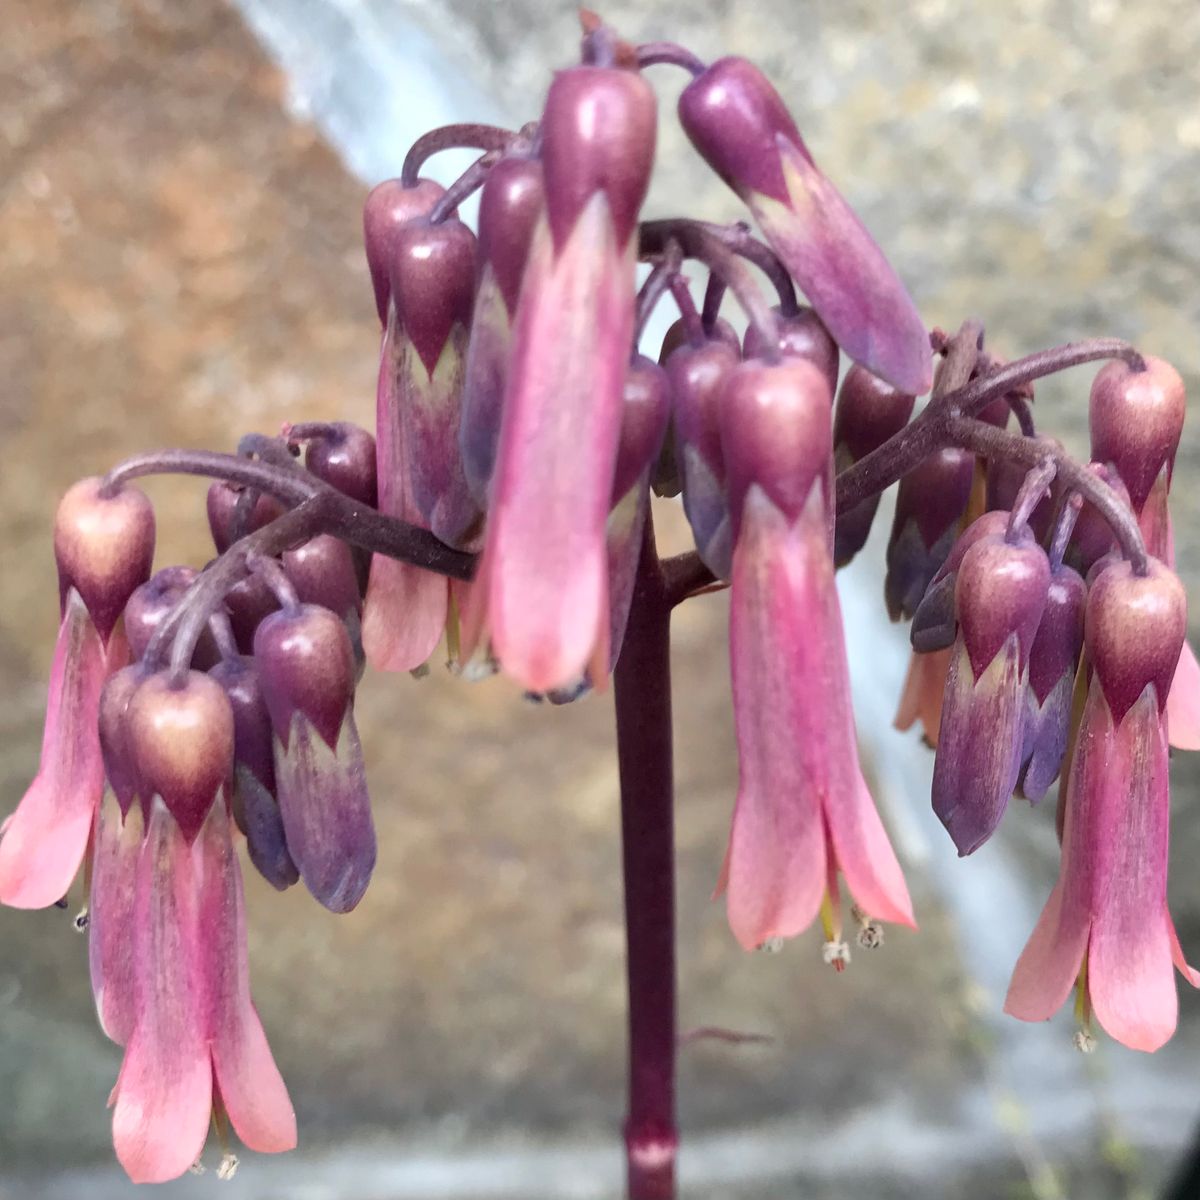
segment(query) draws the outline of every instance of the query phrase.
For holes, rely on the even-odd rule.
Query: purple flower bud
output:
[[[715,338],[699,348],[686,344],[674,351],[665,363],[674,407],[674,435],[682,485],[684,507],[700,557],[718,577],[728,578],[731,563],[732,541],[725,485],[725,464],[721,446],[719,406],[724,384],[740,360],[738,350]]]
[[[450,219],[435,225],[422,218],[409,223],[397,233],[392,277],[393,297],[402,338],[399,346],[400,402],[404,452],[403,467],[417,509],[436,536],[450,544],[460,544],[476,527],[480,512],[468,489],[459,448],[464,363],[473,304],[476,272],[474,235],[461,221]]]
[[[136,763],[130,743],[128,713],[130,704],[137,689],[148,679],[150,672],[139,663],[122,669],[108,678],[100,697],[98,730],[105,775],[124,816],[128,814],[134,800],[140,797],[148,803],[150,796],[141,796],[144,789],[140,786]]]
[[[142,658],[156,630],[183,596],[196,577],[196,572],[190,567],[177,565],[161,569],[133,592],[126,606],[124,614],[125,631],[131,659],[136,661]],[[220,653],[211,634],[206,628],[197,642],[191,665],[200,670],[207,670],[219,660]]]
[[[681,317],[669,326],[664,336],[659,355],[659,362],[664,365],[676,349],[686,345],[692,345],[689,334],[688,324]],[[718,317],[715,322],[711,331],[706,334],[706,340],[713,340],[724,343],[740,358],[742,350],[742,340],[732,325],[723,318]]]
[[[235,512],[240,498],[245,490],[241,487],[218,481],[209,486],[207,497],[207,515],[212,538],[218,554],[224,553],[233,542]],[[243,535],[256,531],[282,515],[285,510],[278,500],[264,493],[259,493],[246,523]]]
[[[1025,761],[1020,783],[1022,794],[1033,803],[1039,802],[1058,775],[1068,745],[1076,669],[1083,640],[1083,620],[1087,589],[1080,575],[1069,567],[1060,565],[1051,575],[1046,604],[1030,653],[1026,722],[1023,756]]]
[[[54,546],[58,571],[61,609],[65,614],[69,590],[77,590],[102,641],[106,644],[133,591],[150,576],[155,543],[155,522],[153,510],[145,494],[133,486],[124,486],[110,496],[101,495],[101,479],[92,477],[76,482],[62,498],[55,517]]]
[[[250,573],[233,585],[226,594],[224,604],[229,616],[236,643],[241,653],[248,654],[252,652],[255,632],[265,618],[279,609],[279,602],[271,588],[259,573]]]
[[[1095,564],[1115,549],[1115,542],[1111,528],[1107,521],[1091,503],[1085,500],[1080,510],[1065,558],[1081,575],[1088,576]],[[1126,486],[1114,468],[1098,463],[1091,463],[1088,468],[1107,483],[1132,510]]]
[[[480,194],[479,247],[480,272],[466,360],[459,441],[465,476],[476,504],[485,508],[498,443],[512,332],[520,289],[536,225],[545,205],[541,162],[524,156],[501,159],[491,170]]]
[[[835,469],[839,471],[846,469],[880,446],[906,425],[913,411],[915,397],[901,393],[856,363],[846,375],[836,400],[833,433]],[[874,496],[837,516],[835,530],[835,564],[839,568],[848,564],[865,544],[879,504],[879,496]]]
[[[839,371],[839,353],[837,345],[814,310],[803,306],[794,316],[778,316],[779,333],[778,348],[785,355],[808,359],[824,373],[832,396],[836,390]],[[745,358],[760,357],[763,348],[757,327],[752,322],[746,330],[743,351]],[[778,314],[779,308],[773,310]]]
[[[1186,595],[1177,575],[1163,564],[1151,558],[1147,576],[1137,576],[1128,562],[1119,562],[1102,571],[1089,588],[1085,619],[1085,640],[1088,657],[1116,722],[1139,700],[1146,688],[1152,686],[1159,712],[1164,708],[1186,635],[1187,617]]]
[[[276,787],[287,848],[307,888],[324,906],[337,913],[351,910],[363,896],[375,864],[376,845],[360,745],[351,709],[355,672],[352,646],[344,624],[328,609],[303,604],[296,609],[274,614],[261,624],[254,641],[263,694],[275,734]]]
[[[993,460],[986,463],[986,505],[989,510],[1011,510],[1028,472],[1028,468],[1007,460]],[[1053,487],[1045,492],[1030,515],[1029,525],[1038,540],[1044,541],[1050,529],[1061,490]],[[1061,449],[1059,443],[1053,442],[1055,446]]]
[[[688,136],[709,165],[734,189],[752,211],[767,238],[838,343],[850,356],[901,390],[921,395],[929,389],[932,373],[927,332],[909,296],[873,239],[834,187],[817,168],[779,94],[761,72],[745,59],[729,57],[717,61],[686,87],[679,101],[679,118]]]
[[[1140,513],[1156,480],[1165,469],[1169,482],[1186,412],[1186,393],[1178,372],[1163,359],[1145,357],[1145,370],[1138,371],[1122,360],[1114,360],[1100,370],[1091,388],[1089,412],[1093,460],[1114,465],[1126,484],[1135,513]]]
[[[350,547],[333,535],[319,535],[282,555],[283,567],[302,602],[326,607],[344,619],[349,615],[357,617],[361,610],[361,600],[354,560]]]
[[[541,125],[547,213],[556,253],[561,253],[582,211],[597,194],[603,195],[619,248],[623,250],[635,235],[638,215],[648,188],[656,142],[656,103],[653,91],[637,72],[605,67],[579,66],[558,72],[550,86]]]
[[[375,439],[367,430],[349,422],[339,422],[330,425],[326,434],[309,440],[305,456],[305,463],[308,470],[322,481],[365,506],[375,507],[377,500]]]
[[[722,449],[726,465],[730,511],[736,541],[746,494],[752,486],[758,488],[785,519],[796,520],[816,486],[824,486],[824,506],[831,507],[832,477],[831,417],[828,385],[822,370],[804,358],[785,358],[775,365],[752,360],[738,365],[728,376],[721,395],[719,413]]]
[[[127,708],[127,740],[146,801],[159,796],[189,843],[197,836],[208,813],[232,775],[234,756],[234,730],[231,706],[223,688],[207,675],[190,670],[181,686],[174,686],[165,671],[149,677],[134,693]]]
[[[647,471],[657,456],[662,444],[671,407],[670,385],[666,371],[647,357],[638,354],[631,363],[625,380],[621,434],[616,463],[611,503],[615,506]]]
[[[900,481],[893,524],[887,551],[887,574],[885,578],[885,598],[892,621],[911,618],[935,573],[945,560],[957,536],[960,523],[967,508],[974,476],[975,460],[971,453],[956,447],[948,447],[935,452]]]
[[[956,602],[960,628],[947,679],[933,778],[933,806],[963,856],[976,850],[996,829],[1016,785],[1022,761],[1024,716],[1029,654],[1046,602],[1051,571],[1044,550],[1030,539],[1015,544],[998,537],[983,537],[967,550],[957,571]]]
[[[408,222],[429,212],[446,190],[432,180],[422,178],[413,188],[406,188],[398,178],[377,184],[368,195],[364,206],[363,219],[365,247],[381,326],[387,326],[387,313],[391,295],[391,270],[395,249],[396,233]]]
[[[237,825],[247,837],[248,853],[253,864],[270,884],[280,892],[298,881],[299,873],[288,851],[283,823],[275,793],[276,782],[272,725],[263,695],[257,668],[253,658],[225,659],[210,673],[226,691],[233,711],[235,742],[235,763],[232,809]]]
[[[965,553],[982,538],[1005,536],[1010,514],[1005,511],[993,511],[984,514],[970,525],[955,542],[946,560],[935,574],[913,616],[910,637],[914,649],[919,653],[929,653],[953,645],[958,626],[955,599],[958,571]],[[1030,540],[1033,536],[1026,528],[1022,540]]]

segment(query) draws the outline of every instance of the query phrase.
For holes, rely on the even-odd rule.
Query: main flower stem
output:
[[[614,674],[617,738],[620,779],[627,949],[629,1088],[625,1133],[628,1200],[673,1200],[675,1193],[675,1163],[678,1138],[675,1119],[676,1015],[672,720],[669,646],[671,598],[657,555],[652,523],[648,517],[627,631]]]

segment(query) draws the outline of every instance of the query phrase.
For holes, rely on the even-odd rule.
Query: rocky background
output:
[[[241,432],[314,417],[370,419],[377,333],[359,239],[360,180],[399,169],[406,125],[437,94],[457,118],[524,120],[534,115],[551,68],[574,55],[574,6],[554,0],[245,0],[244,14],[215,0],[8,0],[0,20],[0,495],[0,813],[15,804],[36,765],[46,669],[58,614],[48,530],[56,497],[73,480],[150,445],[232,446]],[[303,1150],[286,1161],[246,1160],[231,1197],[614,1197],[625,1051],[616,782],[608,698],[557,710],[529,707],[501,680],[468,689],[435,671],[427,681],[370,676],[358,702],[382,850],[376,882],[355,914],[335,919],[302,895],[249,884],[255,996],[297,1107]],[[691,604],[679,619],[676,642],[682,1027],[717,1024],[771,1035],[769,1046],[694,1045],[682,1053],[686,1197],[1152,1196],[1200,1112],[1200,1003],[1184,995],[1181,1035],[1151,1060],[1106,1043],[1094,1062],[1071,1056],[1067,1017],[1038,1030],[998,1020],[999,988],[1045,894],[1055,847],[1049,813],[1013,812],[1001,843],[965,865],[928,829],[918,748],[886,728],[902,647],[877,613],[878,577],[861,570],[847,582],[866,739],[923,921],[839,978],[821,969],[815,934],[774,957],[739,953],[710,894],[720,863],[735,779],[720,597]],[[613,0],[604,15],[633,40],[675,36],[703,55],[750,54],[778,81],[818,158],[878,235],[932,324],[982,316],[998,349],[1014,354],[1089,333],[1117,333],[1173,360],[1200,395],[1200,10],[1180,0],[1136,7],[1105,0],[876,4],[861,0]],[[0,914],[0,1197],[126,1197],[133,1191],[110,1161],[104,1101],[120,1061],[93,1023],[84,944],[54,911]],[[668,118],[683,75],[657,68],[665,118],[651,214],[734,215],[734,198],[706,176]],[[1172,890],[1183,943],[1200,959],[1198,772],[1178,763]],[[207,545],[200,485],[154,482],[162,561],[204,561]],[[1182,564],[1200,596],[1200,539],[1194,519],[1200,438],[1190,430],[1179,461],[1177,534]],[[1084,369],[1038,389],[1043,425],[1079,439],[1090,374]],[[199,1195],[212,1178],[171,1185],[170,1194]]]

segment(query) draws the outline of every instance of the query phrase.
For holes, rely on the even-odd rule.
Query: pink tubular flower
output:
[[[481,608],[468,623],[468,644],[474,641],[485,621],[500,665],[524,687],[541,692],[571,684],[591,661],[602,671],[607,658],[608,627],[606,530],[621,423],[622,393],[633,328],[637,215],[646,191],[655,141],[655,102],[649,86],[633,71],[584,65],[561,72],[551,85],[542,124],[546,210],[533,236],[516,312],[479,589]]]
[[[840,608],[835,588],[832,549],[832,461],[829,385],[819,370],[804,360],[785,360],[776,366],[748,362],[734,370],[721,402],[722,434],[735,530],[731,609],[731,655],[740,780],[723,880],[731,929],[744,946],[753,947],[803,931],[825,904],[826,932],[835,962],[845,955],[837,906],[839,871],[860,909],[872,916],[913,926],[911,905],[904,880],[858,764]]]
[[[1110,1036],[1134,1049],[1153,1051],[1170,1039],[1178,1019],[1172,962],[1194,986],[1200,985],[1200,975],[1186,964],[1166,905],[1169,810],[1167,721],[1163,700],[1170,688],[1186,626],[1186,601],[1181,583],[1167,567],[1153,561],[1148,576],[1136,577],[1126,562],[1105,569],[1091,588],[1086,607],[1085,642],[1093,672],[1069,775],[1060,875],[1013,975],[1004,1010],[1024,1020],[1046,1020],[1061,1006],[1078,978],[1083,1020],[1092,1012]]]
[[[243,896],[227,805],[234,750],[233,716],[220,684],[192,671],[179,688],[156,676],[136,690],[128,707],[128,745],[143,803],[131,809],[123,828],[104,831],[106,821],[120,819],[115,809],[104,811],[98,850],[107,864],[95,881],[94,902],[102,918],[93,931],[92,964],[97,1003],[109,1035],[125,1043],[125,1057],[112,1097],[114,1143],[118,1159],[134,1182],[162,1182],[183,1174],[202,1153],[213,1112],[226,1115],[241,1140],[251,1149],[272,1153],[296,1146],[295,1116],[249,996]],[[113,939],[112,921],[125,918],[125,948]],[[145,837],[132,855],[145,810]]]
[[[19,908],[44,908],[63,898],[81,865],[102,794],[104,775],[97,730],[100,693],[107,675],[123,666],[129,653],[118,623],[130,594],[148,578],[154,550],[154,516],[147,497],[136,488],[126,487],[110,496],[101,495],[99,479],[85,479],[74,485],[60,503],[55,523],[55,552],[59,573],[62,618],[53,661],[39,771],[18,807],[0,829],[0,902]]]

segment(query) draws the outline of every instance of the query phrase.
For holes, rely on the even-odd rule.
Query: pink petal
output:
[[[137,870],[145,830],[141,806],[135,802],[124,819],[114,795],[108,791],[98,812],[93,852],[88,934],[90,974],[98,1017],[105,1034],[118,1045],[126,1044],[133,1029],[135,1014],[133,934]]]
[[[1185,642],[1182,649],[1168,696],[1166,705],[1167,725],[1171,746],[1184,750],[1200,750],[1200,665],[1190,644]]]
[[[447,580],[442,576],[377,554],[372,560],[362,620],[362,643],[367,660],[374,669],[389,671],[413,670],[423,665],[436,649],[445,625],[448,601]],[[376,441],[379,510],[415,524],[422,524],[403,473],[403,440],[396,380],[395,315],[393,310],[382,343],[377,389],[377,418]]]
[[[1194,987],[1200,987],[1200,972],[1190,966],[1187,962],[1173,922],[1168,912],[1166,917],[1172,953],[1172,960],[1175,966],[1187,981]]]
[[[1016,964],[1004,1005],[1005,1012],[1022,1020],[1031,1021],[1047,1020],[1060,1008],[1070,994],[1078,976],[1087,944],[1090,925],[1086,911],[1076,905],[1064,910],[1064,885],[1060,879],[1053,889],[1031,937]]]
[[[296,1119],[287,1089],[275,1063],[250,994],[243,890],[239,864],[232,844],[230,824],[223,805],[217,803],[210,814],[197,844],[204,872],[200,917],[211,997],[210,1032],[216,1085],[236,1133],[248,1148],[261,1152],[279,1152],[294,1149],[297,1141]]]
[[[588,201],[557,256],[545,220],[535,235],[518,305],[485,547],[489,591],[487,612],[493,644],[502,667],[527,689],[542,692],[567,685],[577,679],[608,634],[607,579],[605,532],[621,424],[623,383],[632,332],[633,248],[619,250],[604,192],[598,192]]]
[[[922,725],[924,740],[934,748],[938,742],[944,694],[952,651],[952,646],[928,653],[912,655],[893,726],[900,731],[906,731],[919,720]]]
[[[137,1018],[114,1095],[113,1136],[118,1159],[134,1182],[162,1182],[182,1175],[200,1155],[206,1139],[212,1104],[212,1065],[205,1033],[207,1002],[198,951],[196,858],[159,798],[155,798],[139,861],[133,921]]]
[[[1088,985],[1092,1006],[1100,1025],[1115,1039],[1134,1049],[1153,1051],[1166,1042],[1176,1029],[1178,1005],[1173,969],[1170,925],[1166,910],[1168,827],[1168,748],[1153,689],[1149,687],[1124,716],[1113,737],[1100,802],[1092,832],[1104,859],[1096,881],[1096,907],[1089,949]]]
[[[837,804],[831,796],[826,808],[829,830],[837,861],[848,888],[861,910],[875,918],[916,928],[911,901],[902,871],[866,783],[859,770],[857,788],[850,789],[846,800]]]
[[[68,595],[54,654],[39,772],[6,825],[0,845],[0,902],[17,908],[41,908],[54,904],[66,894],[84,857],[97,806],[101,800],[104,779],[98,732],[99,698],[108,670],[104,648],[79,595],[73,589]]]

